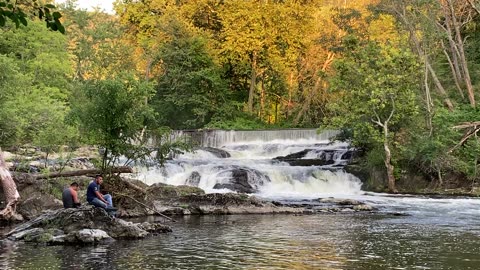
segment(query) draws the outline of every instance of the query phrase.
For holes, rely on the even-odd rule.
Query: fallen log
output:
[[[37,180],[62,177],[84,176],[96,176],[94,175],[105,173],[105,172],[100,169],[88,169],[86,170],[81,170],[62,172],[58,172],[46,174],[35,176],[36,181]],[[125,166],[122,166],[118,167],[114,167],[107,170],[108,173],[133,173],[133,171],[131,167]]]
[[[27,185],[32,185],[36,183],[41,180],[62,177],[85,176],[94,177],[95,175],[105,173],[98,169],[89,169],[87,170],[80,170],[64,172],[58,172],[43,174],[35,174],[27,173],[11,172],[14,179],[17,184],[22,186]],[[133,171],[131,167],[125,166],[117,167],[112,168],[107,172],[114,173],[132,173]]]
[[[64,177],[85,176],[89,176],[93,177],[98,174],[106,173],[100,169],[87,169],[85,170],[80,170],[61,172],[56,172],[45,174],[37,174],[19,173],[13,172],[14,179],[20,182],[29,184],[33,184],[37,180],[49,179],[53,178]],[[133,173],[133,168],[126,166],[121,166],[119,167],[114,167],[107,170],[108,173]]]

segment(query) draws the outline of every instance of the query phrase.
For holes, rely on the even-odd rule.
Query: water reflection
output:
[[[88,246],[84,247],[38,246],[22,243],[3,242],[0,246],[0,268],[5,269],[477,269],[480,264],[480,239],[477,225],[466,226],[463,222],[455,226],[448,222],[449,226],[438,226],[428,223],[413,222],[419,218],[375,215],[319,215],[303,216],[281,215],[222,216],[188,217],[173,225],[174,233],[156,236],[137,241],[117,241],[108,245]]]

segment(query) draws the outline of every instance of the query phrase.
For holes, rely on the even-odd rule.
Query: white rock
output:
[[[111,238],[105,231],[97,229],[82,229],[76,233],[76,237],[82,242],[89,243],[98,242],[98,241]]]

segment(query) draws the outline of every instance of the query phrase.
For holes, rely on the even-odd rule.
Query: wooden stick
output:
[[[116,192],[114,194],[129,198],[133,200],[135,202],[151,210],[157,214],[168,220],[173,221],[171,222],[175,222],[177,221],[159,212],[143,203],[128,195]]]

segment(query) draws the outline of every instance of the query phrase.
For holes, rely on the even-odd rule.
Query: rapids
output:
[[[228,153],[230,157],[226,158],[219,157],[208,148],[199,148],[195,152],[182,154],[167,162],[164,167],[139,168],[136,178],[150,185],[159,182],[174,185],[192,184],[204,189],[207,193],[237,191],[224,188],[215,188],[237,181],[233,175],[236,171],[241,170],[245,172],[248,183],[252,186],[256,194],[262,197],[271,197],[312,198],[322,196],[355,195],[361,194],[361,181],[342,169],[350,157],[352,152],[347,143],[333,142],[328,139],[336,133],[330,131],[318,134],[313,130],[288,130],[284,131],[220,131],[208,133],[210,137],[201,136],[202,147],[213,146]],[[308,166],[292,166],[281,157],[291,160],[319,160],[327,164]],[[197,177],[196,181],[189,181],[193,175]],[[295,155],[291,159],[288,155]]]

